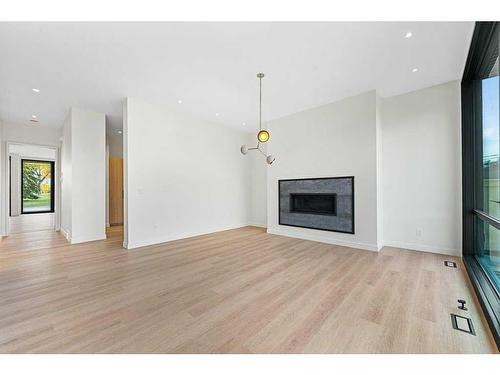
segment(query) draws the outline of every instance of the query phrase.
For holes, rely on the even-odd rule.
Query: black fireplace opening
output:
[[[290,212],[336,216],[336,194],[324,193],[290,193]]]

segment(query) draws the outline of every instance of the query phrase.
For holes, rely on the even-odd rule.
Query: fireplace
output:
[[[330,231],[354,234],[354,177],[334,177],[278,180],[279,197],[279,224],[289,226]]]
[[[320,193],[290,193],[290,212],[306,213],[320,215],[336,215],[336,194]]]

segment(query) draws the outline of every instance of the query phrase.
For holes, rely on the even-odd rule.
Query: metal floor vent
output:
[[[464,317],[451,313],[451,319],[453,328],[460,331],[470,334],[475,336],[476,334],[473,325],[472,321],[470,318]]]
[[[457,268],[457,266],[456,262],[450,261],[444,261],[444,265],[448,267],[455,268]]]

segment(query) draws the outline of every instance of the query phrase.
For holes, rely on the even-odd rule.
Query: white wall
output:
[[[22,143],[35,144],[47,146],[53,146],[57,147],[60,146],[61,129],[54,129],[46,126],[34,125],[29,125],[11,124],[3,122],[2,125],[3,141],[5,142],[9,141]]]
[[[268,207],[268,232],[371,250],[378,250],[377,225],[377,184],[376,113],[376,93],[373,91],[289,116],[268,123],[271,136],[268,146],[269,150],[277,159],[268,170],[267,183]],[[355,176],[355,235],[278,225],[278,180],[296,178],[333,177],[338,176]]]
[[[19,155],[23,158],[34,158],[34,159],[55,161],[57,157],[57,153],[56,149],[52,148],[45,147],[26,144],[10,144],[9,149],[9,153]]]
[[[7,230],[8,198],[7,180],[8,164],[8,159],[6,156],[6,146],[8,142],[14,142],[59,147],[60,145],[61,130],[48,127],[43,127],[39,125],[30,125],[12,124],[4,122],[0,122],[0,173],[1,177],[0,190],[0,212],[1,216],[0,229],[0,234],[5,235]],[[56,210],[58,210],[58,195],[57,191],[59,190],[56,185]],[[61,171],[56,166],[56,181]],[[60,226],[56,221],[56,227]]]
[[[245,156],[250,160],[249,175],[249,190],[250,188],[249,197],[249,224],[254,226],[267,227],[267,173],[268,169],[273,167],[267,164],[264,156],[258,152],[250,152]],[[251,134],[248,138],[247,145],[255,146],[257,138],[256,139],[256,134]],[[266,151],[266,146],[260,146]]]
[[[115,131],[110,129],[107,133],[107,137],[109,146],[109,153],[111,158],[123,158],[123,139],[122,134],[120,134]]]
[[[106,222],[106,143],[105,114],[72,108],[63,126],[63,169],[62,173],[63,185],[63,218],[62,222],[64,231],[71,243],[87,242],[106,238],[105,232]]]
[[[126,247],[131,248],[222,230],[244,226],[250,222],[249,205],[251,188],[249,174],[252,159],[239,153],[240,145],[249,141],[249,135],[238,130],[188,117],[161,107],[154,106],[137,99],[127,98],[124,108],[124,135],[126,238]]]
[[[19,216],[22,210],[21,201],[21,158],[19,154],[9,153],[10,159],[10,216]],[[9,208],[7,206],[7,211]]]
[[[271,136],[268,151],[276,156],[276,161],[268,171],[268,232],[273,233],[372,250],[380,249],[384,245],[461,256],[461,151],[460,128],[460,84],[456,81],[390,98],[380,98],[374,91],[272,121],[269,125]],[[355,235],[341,234],[278,225],[277,180],[287,178],[323,177],[355,175]]]
[[[458,80],[441,85],[382,100],[381,112],[382,126],[382,167],[383,213],[382,217],[383,239],[385,245],[461,256],[461,164],[460,111],[460,86]]]
[[[72,111],[70,110],[65,118],[63,125],[62,132],[61,159],[61,229],[66,238],[70,241],[72,230],[72,151],[72,137],[71,135]]]

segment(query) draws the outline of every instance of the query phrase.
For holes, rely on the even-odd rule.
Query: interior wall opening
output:
[[[24,144],[8,144],[9,191],[9,201],[8,214],[9,234],[13,234],[40,231],[52,231],[56,229],[56,188],[57,149],[53,147]]]

